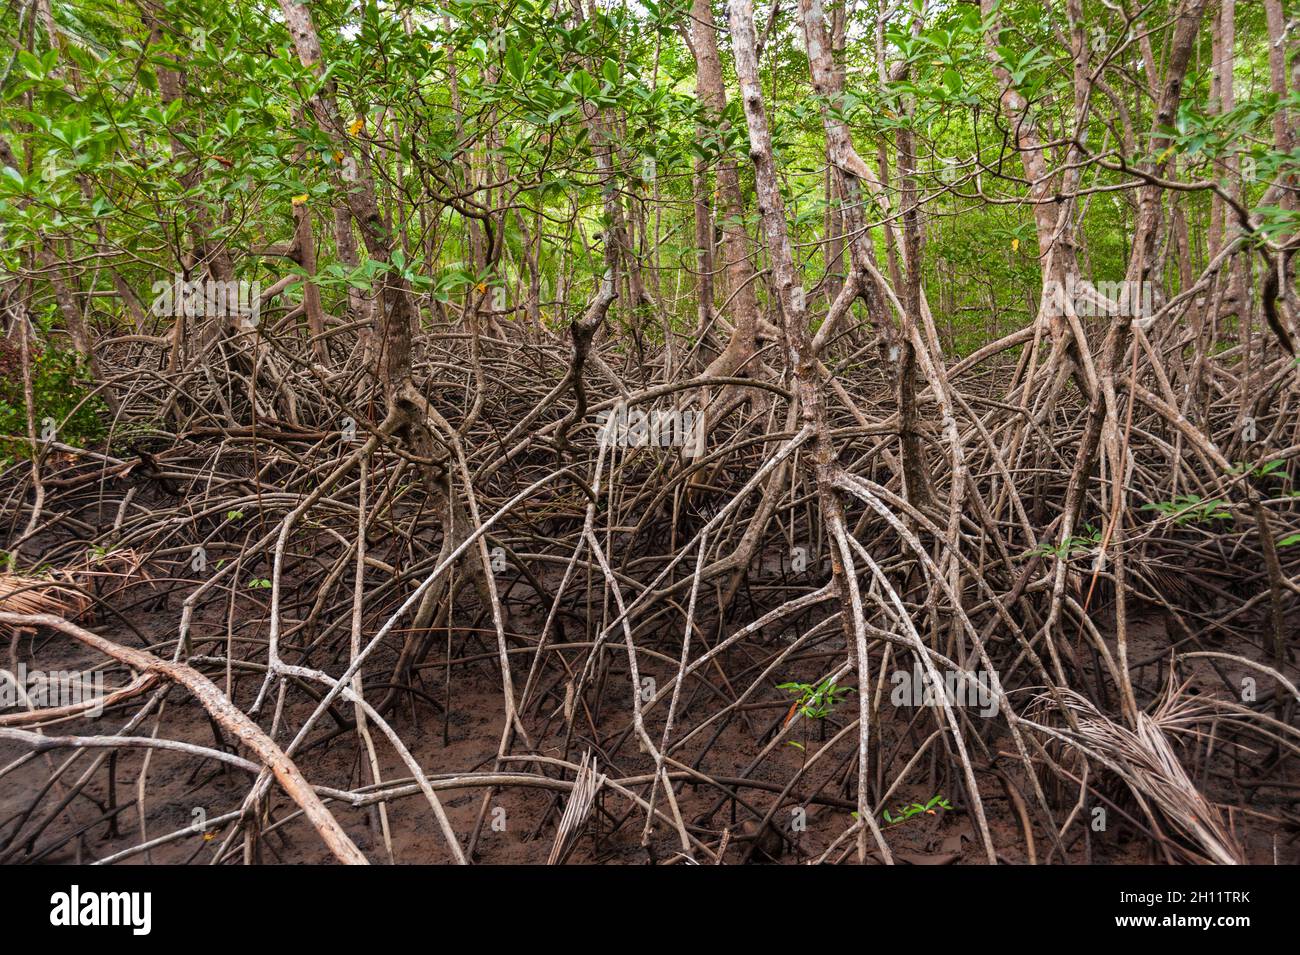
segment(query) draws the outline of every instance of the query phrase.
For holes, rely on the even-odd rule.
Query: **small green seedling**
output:
[[[1276,459],[1257,466],[1252,466],[1242,462],[1232,467],[1229,472],[1234,475],[1247,474],[1256,478],[1263,478],[1274,474],[1285,466],[1285,459]],[[1279,478],[1284,478],[1286,474],[1275,474]]]
[[[1154,510],[1174,519],[1175,523],[1181,526],[1191,522],[1204,523],[1220,520],[1233,520],[1233,516],[1227,508],[1227,502],[1219,499],[1204,500],[1198,495],[1190,494],[1180,496],[1170,501],[1156,502],[1143,505],[1142,510]]]
[[[249,589],[270,589],[272,585],[271,581],[266,578],[254,578],[249,581],[247,585]]]
[[[882,820],[886,826],[894,826],[907,821],[916,816],[923,814],[935,815],[938,809],[949,810],[953,808],[943,795],[935,795],[926,804],[916,803],[899,807],[897,814],[892,813],[887,809],[882,812]],[[856,819],[860,817],[856,811],[851,814]]]
[[[796,708],[807,719],[823,719],[830,715],[835,705],[843,701],[848,694],[854,692],[853,687],[839,687],[829,679],[816,686],[807,683],[789,682],[778,685],[777,689],[782,689],[797,695],[791,715]]]
[[[1100,546],[1102,535],[1101,531],[1088,524],[1083,528],[1084,534],[1069,537],[1061,545],[1054,545],[1048,542],[1024,553],[1023,557],[1041,556],[1046,557],[1055,557],[1062,560],[1067,560],[1090,553]]]
[[[824,742],[826,724],[824,720],[829,716],[837,704],[843,702],[849,693],[855,692],[852,687],[840,687],[829,679],[817,685],[795,682],[781,683],[778,688],[795,694],[796,698],[791,705],[782,723],[782,729],[787,726],[797,713],[801,713],[808,721],[816,721],[819,728],[819,737]],[[791,740],[786,743],[806,753],[805,743]],[[806,729],[809,723],[803,723],[806,742]]]
[[[937,809],[951,810],[951,806],[943,795],[936,795],[925,804],[915,803],[905,806],[899,807],[898,815],[892,815],[887,809],[883,813],[883,819],[889,825],[899,824],[921,814],[929,814],[934,815]]]

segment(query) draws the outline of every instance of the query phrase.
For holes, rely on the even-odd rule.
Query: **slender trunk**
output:
[[[758,322],[758,310],[753,267],[750,260],[749,238],[744,225],[744,201],[740,187],[737,166],[729,157],[723,156],[716,169],[717,191],[720,209],[719,223],[727,293],[734,322],[732,335],[725,350],[706,371],[706,375],[726,376],[732,374],[753,356]],[[730,126],[720,119],[727,105],[715,25],[710,0],[692,0],[692,37],[697,69],[696,87],[699,100],[718,121],[718,132],[725,132]]]
[[[338,152],[343,154],[343,167],[357,172],[350,180],[340,177],[339,184],[346,194],[347,205],[359,228],[363,243],[371,260],[386,264],[391,262],[394,240],[381,215],[374,183],[367,169],[356,159],[336,101],[334,81],[327,81],[319,92],[310,99],[309,105],[321,129],[334,140]],[[409,281],[399,274],[389,272],[380,286],[378,303],[379,311],[378,375],[390,400],[411,380],[411,346],[416,310]],[[323,73],[321,47],[309,8],[292,0],[280,0],[279,5],[301,63],[319,76]]]

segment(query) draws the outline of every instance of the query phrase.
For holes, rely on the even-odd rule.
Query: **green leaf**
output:
[[[525,70],[524,62],[517,49],[511,48],[507,53],[505,57],[505,66],[509,74],[516,80],[522,80]]]
[[[20,50],[18,54],[18,61],[26,73],[35,78],[44,78],[46,74],[44,67],[40,59],[31,53],[25,50]]]

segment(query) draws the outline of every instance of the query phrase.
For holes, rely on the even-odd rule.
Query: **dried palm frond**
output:
[[[547,861],[547,865],[562,864],[577,843],[595,806],[596,796],[606,777],[596,772],[595,762],[588,749],[583,756],[566,807],[559,824],[554,842]]]
[[[1171,686],[1155,713],[1140,712],[1132,729],[1111,720],[1082,695],[1069,690],[1059,691],[1061,702],[1075,713],[1078,733],[1063,731],[1062,735],[1076,744],[1083,754],[1099,758],[1120,776],[1146,812],[1157,811],[1174,832],[1202,851],[1196,855],[1176,843],[1170,843],[1192,862],[1207,858],[1218,864],[1242,864],[1245,855],[1224,823],[1217,807],[1199,792],[1179,760],[1171,735],[1183,730],[1199,716],[1212,714],[1213,708]],[[1040,705],[1056,705],[1050,696],[1038,697]]]
[[[64,616],[80,612],[84,607],[84,599],[75,591],[60,585],[50,576],[35,577],[0,571],[0,610],[12,613],[29,614],[52,613]]]

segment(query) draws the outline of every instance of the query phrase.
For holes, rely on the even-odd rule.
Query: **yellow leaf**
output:
[[[355,135],[361,131],[364,127],[364,118],[357,118],[349,127],[349,133]]]
[[[309,198],[308,194],[300,194],[302,195],[293,196],[291,200],[293,206],[297,207],[306,204]]]
[[[1018,251],[1019,245],[1019,238],[1013,238],[1011,245],[1013,251]]]
[[[482,293],[486,292],[486,283],[478,283],[475,287],[478,292]]]
[[[333,157],[336,162],[341,162],[344,157],[342,151],[336,151],[333,153]]]
[[[1174,152],[1175,148],[1172,144],[1160,154],[1158,158],[1158,162],[1163,162]]]

